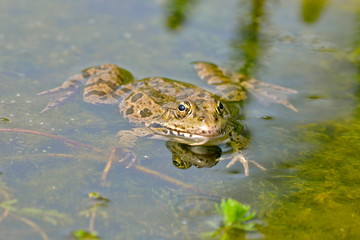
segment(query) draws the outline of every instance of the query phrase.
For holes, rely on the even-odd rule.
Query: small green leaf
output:
[[[89,232],[85,230],[81,229],[74,231],[71,233],[72,237],[76,240],[101,240],[101,238],[99,236],[98,237],[96,232]]]
[[[111,201],[107,198],[102,196],[97,192],[90,192],[88,195],[89,198],[94,199],[100,201],[106,202],[110,202]]]
[[[0,123],[3,123],[10,122],[10,119],[2,117],[0,119]]]
[[[1,206],[8,206],[16,203],[19,201],[17,199],[14,199],[6,201],[0,203]]]
[[[201,236],[206,237],[210,236],[214,237],[219,236],[221,240],[230,239],[235,239],[234,237],[241,235],[242,239],[245,235],[245,231],[256,231],[255,224],[246,221],[252,220],[255,216],[255,212],[251,211],[251,207],[247,205],[242,204],[234,199],[230,198],[226,199],[222,199],[220,203],[215,205],[216,210],[222,218],[222,222],[213,233],[206,233]],[[212,226],[214,227],[214,222],[212,222]]]
[[[255,217],[255,213],[250,211],[250,206],[242,204],[239,202],[231,198],[227,199],[222,199],[222,200],[220,204],[215,206],[215,207],[218,212],[223,218],[223,222],[225,226],[230,226],[250,220]]]
[[[11,200],[5,201],[0,203],[0,207],[1,207],[9,211],[13,211],[16,212],[17,210],[17,208],[12,206],[14,204],[18,202],[18,200],[17,199],[13,199]]]

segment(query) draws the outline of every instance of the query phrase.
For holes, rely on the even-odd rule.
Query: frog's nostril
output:
[[[205,120],[205,116],[201,116],[199,117],[198,118],[199,121],[204,121]]]

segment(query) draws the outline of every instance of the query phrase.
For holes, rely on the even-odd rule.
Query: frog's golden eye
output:
[[[223,106],[222,101],[221,103],[219,100],[218,105],[219,110],[223,110],[224,108],[224,104]]]
[[[177,116],[181,118],[182,118],[188,115],[191,111],[191,106],[189,102],[187,101],[183,101],[185,102],[182,102],[178,105],[177,110]]]
[[[185,111],[186,110],[186,106],[183,104],[179,104],[178,109],[180,111]]]
[[[217,102],[217,112],[221,114],[224,112],[225,108],[225,107],[222,102],[218,101]]]

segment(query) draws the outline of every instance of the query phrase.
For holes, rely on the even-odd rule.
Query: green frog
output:
[[[263,166],[252,160],[246,159],[242,151],[248,142],[247,138],[237,131],[234,123],[231,119],[231,113],[226,102],[241,101],[246,98],[246,92],[249,92],[267,103],[272,102],[279,103],[296,112],[297,110],[288,100],[288,95],[296,93],[295,90],[258,81],[240,74],[228,71],[208,62],[194,62],[194,67],[199,77],[214,87],[212,92],[203,89],[194,85],[161,77],[152,77],[136,80],[129,71],[114,64],[108,64],[87,68],[80,73],[72,76],[59,87],[39,93],[38,95],[51,95],[52,99],[41,112],[42,113],[64,102],[77,93],[80,86],[86,82],[83,93],[83,100],[88,103],[95,104],[117,104],[120,114],[136,127],[129,130],[118,131],[119,143],[122,154],[120,161],[128,161],[130,166],[134,164],[136,157],[134,151],[137,141],[140,137],[147,137],[155,139],[162,139],[192,146],[212,146],[227,143],[232,149],[231,161],[227,164],[227,168],[240,161],[244,168],[244,174],[248,177],[249,169],[249,161],[261,169],[266,170]]]

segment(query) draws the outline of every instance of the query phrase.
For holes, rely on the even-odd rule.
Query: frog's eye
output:
[[[177,113],[178,117],[182,118],[189,114],[191,109],[191,106],[189,102],[187,101],[183,101],[185,102],[182,102],[178,105],[177,109]]]
[[[178,109],[180,111],[185,111],[186,110],[186,106],[183,104],[179,104]]]
[[[221,112],[222,114],[225,108],[222,102],[218,101],[217,102],[217,112],[221,114]]]
[[[218,108],[219,110],[223,110],[224,109],[224,105],[222,104],[223,103],[219,101],[218,104]]]

